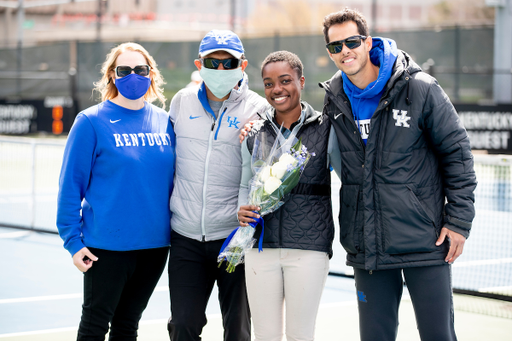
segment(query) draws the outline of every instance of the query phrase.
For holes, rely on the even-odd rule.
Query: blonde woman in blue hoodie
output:
[[[162,94],[163,80],[154,60],[140,44],[124,43],[112,49],[103,64],[101,80],[95,86],[102,96],[102,102],[79,113],[68,136],[61,172],[58,199],[57,227],[67,249],[72,256],[74,265],[84,273],[84,302],[77,340],[103,340],[110,327],[110,340],[136,340],[138,323],[165,266],[169,251],[170,237],[170,218],[169,201],[173,186],[175,155],[175,138],[168,112],[149,103],[158,98],[164,106],[165,100]]]

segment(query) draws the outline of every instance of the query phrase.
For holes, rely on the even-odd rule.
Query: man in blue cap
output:
[[[248,78],[244,71],[248,63],[244,56],[244,48],[237,34],[227,30],[212,30],[201,41],[198,58],[194,61],[204,82],[198,87],[191,87],[180,90],[172,99],[170,113],[176,135],[176,171],[173,191],[170,205],[172,213],[171,224],[171,247],[168,270],[171,301],[171,316],[168,326],[171,341],[182,341],[201,340],[200,335],[207,321],[205,311],[215,282],[217,282],[224,329],[224,341],[250,341],[250,313],[247,301],[244,268],[242,264],[232,273],[226,273],[225,264],[218,268],[217,257],[224,241],[239,224],[237,220],[238,198],[242,164],[239,131],[249,121],[259,118],[258,113],[263,114],[268,106],[267,101],[248,88]]]

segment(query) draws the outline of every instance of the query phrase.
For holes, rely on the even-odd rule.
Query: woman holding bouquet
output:
[[[248,297],[257,341],[281,340],[284,332],[284,317],[286,321],[286,340],[313,340],[316,317],[322,293],[329,268],[334,232],[331,202],[330,164],[338,171],[341,163],[336,139],[326,116],[316,111],[307,103],[301,100],[301,91],[304,87],[303,65],[295,54],[285,51],[278,51],[267,56],[261,67],[266,99],[272,107],[266,114],[267,119],[256,122],[242,145],[243,169],[239,199],[240,205],[238,217],[242,227],[256,218],[259,207],[248,205],[249,182],[252,176],[251,163],[255,139],[271,148],[277,137],[298,138],[312,156],[304,169],[297,186],[285,197],[283,205],[274,212],[264,216],[263,252],[255,248],[245,252],[245,265]],[[259,239],[263,229],[258,224],[254,238]],[[286,304],[286,318],[284,314],[284,304]]]

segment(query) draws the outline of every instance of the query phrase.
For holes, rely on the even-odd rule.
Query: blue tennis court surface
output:
[[[63,249],[61,240],[57,235],[36,233],[0,227],[0,266],[2,270],[0,284],[0,339],[12,341],[36,340],[47,341],[72,340],[76,338],[76,329],[80,319],[82,299],[82,274],[73,266],[70,255]],[[351,279],[329,276],[324,292],[317,322],[317,341],[350,340],[358,340],[357,311],[354,283]],[[511,340],[512,320],[456,311],[456,325],[460,340]],[[168,340],[166,329],[166,321],[170,315],[166,273],[165,271],[142,318],[139,340],[157,341]],[[415,325],[413,310],[406,293],[401,308],[401,321],[398,340],[406,341],[419,340]],[[222,341],[221,319],[215,291],[207,310],[209,322],[203,334],[203,339],[207,341]]]
[[[56,235],[24,231],[6,228],[0,228],[0,240],[2,279],[0,283],[0,337],[4,334],[22,333],[32,331],[63,328],[76,328],[80,319],[82,299],[82,273],[76,269],[68,252],[63,248],[61,239]],[[149,321],[154,320],[167,319],[170,314],[166,269],[143,316],[143,320]],[[332,280],[344,284],[342,287],[325,290],[332,291],[328,302],[355,301],[353,280],[339,278]],[[215,291],[207,310],[207,315],[214,316],[220,314]],[[332,282],[327,286],[333,286]]]

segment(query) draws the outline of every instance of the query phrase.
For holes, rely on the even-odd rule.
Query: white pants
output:
[[[256,341],[281,341],[284,333],[284,311],[286,311],[286,336],[288,341],[307,341],[314,340],[315,324],[320,301],[329,269],[329,261],[327,253],[323,252],[292,249],[277,249],[265,248],[261,253],[256,249],[249,250],[245,257],[245,269],[248,297]],[[286,309],[283,308],[286,301]]]

